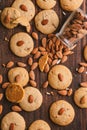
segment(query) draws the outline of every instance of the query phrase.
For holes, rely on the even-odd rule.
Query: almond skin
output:
[[[39,51],[38,50],[34,56],[34,59],[38,59],[41,55],[41,52]]]
[[[10,83],[11,82],[6,82],[2,84],[2,88],[4,89],[7,88]]]
[[[44,25],[46,25],[48,23],[48,19],[43,19],[45,20],[42,20],[41,24]]]
[[[28,102],[31,103],[33,103],[34,99],[33,95],[30,95],[28,98]]]
[[[58,115],[62,115],[64,113],[65,109],[63,108],[62,108],[58,111]]]
[[[61,96],[66,96],[67,94],[67,90],[62,90],[58,91],[58,94],[63,95]]]
[[[28,60],[28,65],[32,66],[31,65],[33,64],[33,60],[32,57],[29,57]]]
[[[21,4],[20,7],[20,9],[27,12],[28,11],[27,7],[23,4]]]
[[[18,45],[19,47],[23,45],[24,43],[24,41],[20,40],[22,41],[18,41],[17,43],[17,47]]]
[[[26,67],[27,65],[25,63],[21,62],[17,62],[17,65],[20,67]]]
[[[49,69],[49,64],[46,64],[45,69],[44,67],[44,72],[47,73],[48,73],[50,68]]]
[[[61,81],[63,81],[63,76],[60,72],[58,75],[58,79]]]
[[[48,86],[48,81],[47,81],[45,82],[44,82],[42,86],[43,88],[47,88]]]
[[[31,67],[31,70],[35,70],[38,66],[38,63],[36,62],[34,62]]]
[[[19,112],[23,110],[18,106],[14,105],[13,107],[12,105],[12,110],[16,112]]]
[[[42,38],[42,45],[45,49],[46,47],[47,39],[45,38],[46,37]]]
[[[38,47],[37,47],[33,49],[32,53],[33,55],[37,53],[38,51]]]
[[[4,93],[0,93],[0,101],[1,101],[4,95],[2,94]]]
[[[36,32],[32,32],[32,37],[36,40],[38,40],[38,34]]]
[[[6,68],[10,68],[14,66],[14,62],[13,61],[9,61],[6,66]]]
[[[80,86],[85,87],[87,87],[87,82],[84,82],[80,83]]]
[[[14,130],[14,123],[11,123],[9,129],[10,130]]]
[[[47,50],[43,47],[39,47],[39,49],[42,53],[43,52]]]
[[[1,85],[3,81],[3,77],[0,73],[0,83]]]
[[[61,60],[61,63],[63,63],[67,61],[68,57],[67,56],[63,56]]]
[[[58,59],[56,59],[52,61],[52,66],[57,64]]]
[[[35,74],[33,70],[32,69],[29,73],[29,77],[33,80],[35,80]]]
[[[3,109],[3,105],[0,105],[0,116],[2,113]]]
[[[87,67],[87,63],[83,62],[79,63],[81,66]]]
[[[82,68],[81,66],[78,70],[78,73],[83,73],[85,69],[83,65]]]
[[[30,84],[32,87],[36,87],[37,85],[37,83],[35,81],[31,80],[30,79]]]

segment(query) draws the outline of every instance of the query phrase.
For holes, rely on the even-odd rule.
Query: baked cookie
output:
[[[53,8],[56,4],[56,0],[36,0],[38,6],[42,9],[49,9]]]
[[[52,88],[60,90],[65,89],[70,86],[70,85],[72,81],[72,73],[71,72],[66,66],[62,65],[57,65],[53,67],[52,68],[49,72],[48,76],[48,80],[49,84]]]
[[[15,130],[25,130],[26,126],[25,120],[24,119],[21,115],[16,112],[11,112],[7,114],[3,117],[3,118],[1,122],[1,130],[12,130],[12,126],[14,129]]]
[[[11,102],[15,103],[19,103],[21,100],[22,102],[22,100],[24,96],[24,89],[19,85],[15,83],[10,83],[12,84],[9,84],[6,90],[6,94],[5,92],[6,96],[6,98]]]
[[[81,108],[87,108],[87,88],[81,87],[75,91],[74,96],[74,100],[77,106]]]
[[[35,7],[32,1],[30,0],[15,0],[12,6],[13,7],[15,8],[20,12],[21,16],[25,16],[28,20],[29,21],[31,21],[33,18],[35,14]]]
[[[87,44],[84,49],[84,56],[86,62],[87,60]]]
[[[17,67],[10,69],[8,73],[8,78],[11,83],[15,83],[15,82],[21,85],[21,86],[25,86],[28,82],[29,81],[29,77],[28,73],[26,69],[21,67]]]
[[[75,116],[75,112],[71,104],[63,100],[60,100],[55,102],[51,105],[50,110],[50,119],[56,124],[63,126],[69,125],[73,120]]]
[[[54,32],[57,28],[59,24],[59,20],[58,16],[54,10],[44,10],[40,12],[36,15],[35,20],[35,25],[37,29],[41,32],[45,34],[49,34]]]
[[[12,29],[18,25],[17,23],[13,23],[13,21],[20,17],[20,12],[14,8],[10,7],[6,7],[8,8],[4,8],[1,14],[1,21],[4,26],[9,29]]]
[[[51,130],[51,129],[48,123],[43,120],[37,120],[33,122],[30,126],[28,130]]]
[[[65,10],[69,11],[73,11],[79,8],[81,5],[83,1],[84,0],[60,0],[61,7]]]
[[[27,87],[23,90],[25,90],[25,95],[23,99],[19,104],[23,110],[28,111],[28,112],[37,110],[41,105],[43,100],[42,94],[40,92],[37,88],[35,88],[28,86],[30,87]]]
[[[20,33],[15,33],[17,34],[13,35],[10,41],[10,48],[12,52],[16,55],[20,57],[25,57],[29,55],[33,49],[34,48],[34,44],[33,40],[29,34],[22,32],[18,32]]]

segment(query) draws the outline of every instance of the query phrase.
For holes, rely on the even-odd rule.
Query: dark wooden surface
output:
[[[81,109],[77,107],[74,103],[73,98],[73,94],[71,97],[67,97],[59,96],[56,91],[52,89],[49,86],[47,89],[43,89],[42,87],[42,83],[47,79],[47,75],[43,73],[40,72],[38,68],[37,70],[35,70],[36,75],[36,79],[38,86],[37,86],[40,91],[42,92],[44,99],[42,106],[37,110],[33,112],[28,112],[30,113],[23,111],[19,113],[25,118],[25,119],[27,127],[28,128],[30,124],[34,121],[38,119],[42,119],[48,122],[52,129],[53,130],[78,130],[76,129],[83,130],[87,130],[87,109]],[[75,114],[76,113],[74,121],[69,125],[65,127],[62,127],[58,126],[51,122],[51,121],[49,118],[49,108],[52,103],[57,100],[60,100],[58,99],[63,99],[71,103],[73,106],[75,110]],[[24,31],[25,31],[25,28],[19,26],[14,29],[10,30],[9,30],[2,26],[1,22],[0,24],[0,74],[2,74],[4,78],[4,82],[8,81],[7,76],[7,74],[8,70],[2,67],[2,64],[5,63],[5,64],[9,61],[11,60],[15,62],[15,67],[17,61],[22,61],[26,63],[29,56],[25,58],[20,58],[16,56],[12,53],[11,52],[9,48],[9,42],[6,42],[4,39],[6,36],[9,40],[11,36],[17,32]],[[75,91],[78,87],[79,89],[79,83],[82,81],[86,81],[87,79],[87,75],[85,72],[82,74],[81,75],[75,72],[75,70],[78,66],[78,63],[84,60],[82,55],[84,46],[87,44],[86,40],[87,38],[86,36],[85,38],[81,40],[78,44],[78,45],[74,50],[74,55],[70,56],[69,56],[68,60],[65,64],[66,66],[70,68],[73,74],[73,81],[71,86],[70,87]],[[0,101],[0,104],[3,104],[4,108],[3,112],[0,116],[0,121],[5,114],[11,111],[11,106],[14,105],[6,100],[5,95],[2,101]],[[60,25],[58,29],[58,31],[68,16],[68,13],[65,14],[67,14],[65,17],[62,12],[63,12],[61,8],[60,9],[59,1],[57,0],[58,1],[56,6],[54,9],[57,13],[59,15],[60,21]],[[0,0],[0,9],[2,9],[8,6],[12,6],[11,5],[14,0]],[[43,35],[34,28],[31,30],[34,31],[38,32],[39,38],[39,42],[35,42],[35,46],[37,46],[41,44],[40,39],[45,35]],[[85,0],[84,1],[81,7],[86,13],[87,11],[87,1]],[[52,92],[50,91],[54,91],[55,96],[49,96],[44,93],[48,92]],[[40,12],[40,8],[36,6],[36,4],[35,0],[32,1],[34,2],[36,9],[36,14],[39,10]],[[6,93],[4,92],[6,91],[2,89],[0,84],[0,92]],[[32,27],[34,25],[34,21],[32,21],[31,23]],[[28,72],[29,70],[29,65],[27,68]]]

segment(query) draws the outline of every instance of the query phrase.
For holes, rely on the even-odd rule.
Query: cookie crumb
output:
[[[9,42],[9,39],[6,37],[3,39],[8,42]]]

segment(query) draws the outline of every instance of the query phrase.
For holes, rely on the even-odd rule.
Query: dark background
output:
[[[69,97],[65,96],[61,96],[56,93],[58,92],[50,88],[50,85],[47,89],[43,89],[42,87],[42,83],[47,80],[47,76],[45,73],[41,73],[38,68],[35,71],[36,76],[36,80],[38,89],[42,92],[44,99],[42,106],[37,110],[33,112],[28,112],[30,113],[23,111],[19,113],[25,118],[25,119],[27,127],[28,128],[30,124],[34,121],[38,119],[42,119],[48,122],[52,129],[53,130],[78,130],[76,129],[83,130],[87,130],[87,109],[81,109],[77,107],[74,103],[73,99],[73,95]],[[17,27],[11,30],[6,29],[0,22],[0,74],[2,74],[4,78],[4,82],[8,81],[7,76],[8,69],[7,69],[1,66],[4,62],[5,64],[9,61],[14,61],[16,67],[16,62],[18,61],[22,61],[27,64],[27,60],[29,56],[25,58],[20,58],[16,56],[12,53],[11,52],[9,48],[9,42],[8,42],[4,40],[6,36],[9,40],[10,39],[12,35],[16,33],[16,32],[25,31],[25,28],[20,26]],[[58,99],[63,99],[71,103],[73,106],[75,110],[75,118],[73,122],[69,125],[65,127],[61,127],[52,123],[50,119],[49,118],[49,113],[48,113],[50,105],[55,101],[60,100]],[[73,90],[74,92],[78,87],[79,89],[79,83],[87,80],[87,74],[85,73],[86,71],[82,74],[79,74],[75,71],[77,67],[78,69],[78,63],[81,63],[79,62],[84,61],[83,54],[83,49],[86,44],[87,44],[86,39],[87,37],[85,37],[85,38],[80,41],[79,41],[77,46],[74,50],[75,53],[73,55],[69,56],[68,60],[65,64],[66,66],[70,68],[73,74],[73,81],[71,86],[70,86]],[[59,30],[66,19],[68,17],[69,13],[66,12],[66,16],[63,15],[63,11],[60,7],[59,0],[56,1],[58,1],[57,4],[54,9],[57,13],[60,19],[60,26],[59,26],[57,31],[59,31]],[[2,101],[0,101],[0,104],[3,104],[4,108],[3,112],[0,116],[0,121],[5,114],[11,111],[11,106],[15,104],[13,104],[6,100],[5,95]],[[11,6],[14,0],[0,0],[0,8],[1,10],[8,6]],[[33,28],[32,27],[32,31],[36,31],[38,33],[39,37],[39,41],[37,43],[35,40],[35,46],[41,45],[40,44],[41,38],[45,36],[44,35],[37,31],[34,27],[34,21],[32,20],[31,24]],[[85,0],[84,1],[81,7],[84,11],[85,12],[87,12],[87,1]],[[36,15],[41,9],[38,7],[37,6],[35,0],[32,0],[34,3],[36,7]],[[46,95],[46,92],[50,92],[52,91],[54,92],[54,96],[50,96]],[[6,91],[1,88],[1,84],[0,87],[0,92],[4,92]],[[28,72],[30,70],[29,65],[27,68]]]

